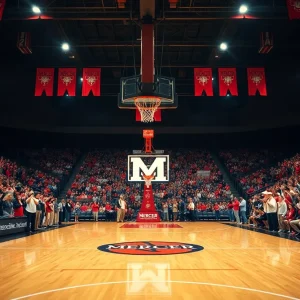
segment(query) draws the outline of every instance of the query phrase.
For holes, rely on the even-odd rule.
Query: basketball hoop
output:
[[[143,178],[145,182],[145,185],[148,187],[152,185],[151,182],[154,177],[154,175],[146,176],[148,175],[143,175]]]
[[[154,96],[140,96],[135,98],[134,97],[134,101],[135,105],[139,111],[141,116],[141,122],[149,123],[154,121],[154,115],[161,103],[161,98]]]

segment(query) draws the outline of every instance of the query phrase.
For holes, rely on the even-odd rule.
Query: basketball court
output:
[[[206,222],[200,223],[180,223],[138,224],[139,229],[128,223],[82,223],[6,242],[0,244],[1,270],[1,299],[197,299],[300,299],[300,291],[297,286],[299,275],[298,268],[300,261],[300,247],[298,242],[271,236],[219,223]],[[124,244],[137,241],[162,242],[160,245],[174,244],[195,245],[197,252],[185,252],[177,254],[163,255],[165,250],[160,250],[157,254],[135,255],[132,249],[130,255],[107,252],[97,249],[102,245]],[[173,246],[178,250],[180,246]],[[160,227],[165,224],[165,228]]]

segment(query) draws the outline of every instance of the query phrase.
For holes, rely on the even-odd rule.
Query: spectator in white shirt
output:
[[[277,193],[278,197],[278,201],[279,200],[277,204],[278,206],[277,216],[278,216],[279,229],[281,229],[277,232],[281,232],[284,231],[284,227],[285,228],[283,224],[284,218],[287,212],[287,205],[280,193]]]
[[[264,195],[263,203],[264,202],[266,206],[266,211],[269,227],[269,231],[278,231],[277,209],[277,205],[276,201],[272,195],[273,195],[272,192],[266,191],[265,190],[262,194]]]
[[[26,204],[27,223],[27,229],[28,233],[30,228],[31,230],[31,232],[35,232],[35,228],[36,210],[36,205],[37,205],[39,201],[34,197],[34,193],[32,190],[29,194],[29,196],[26,201],[27,206]]]

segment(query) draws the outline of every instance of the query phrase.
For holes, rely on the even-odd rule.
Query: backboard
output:
[[[171,77],[159,76],[155,76],[154,82],[152,88],[151,92],[143,90],[143,85],[141,81],[141,76],[134,76],[130,77],[124,77],[120,79],[120,93],[118,99],[118,105],[120,109],[136,109],[136,106],[134,102],[134,98],[141,96],[155,96],[161,98],[161,103],[158,109],[176,109],[178,105],[178,100],[177,96],[175,92],[175,79]]]

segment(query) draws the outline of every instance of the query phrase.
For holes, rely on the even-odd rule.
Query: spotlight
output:
[[[67,51],[70,49],[69,44],[67,43],[63,43],[62,46],[62,50]]]
[[[224,51],[227,50],[228,47],[226,43],[221,43],[220,45],[220,49]]]
[[[81,76],[80,80],[83,81],[83,78]]]
[[[36,6],[32,6],[32,11],[36,14],[40,14],[41,12],[40,8]]]
[[[239,9],[239,11],[241,14],[245,14],[248,10],[248,7],[245,5],[241,5]]]

